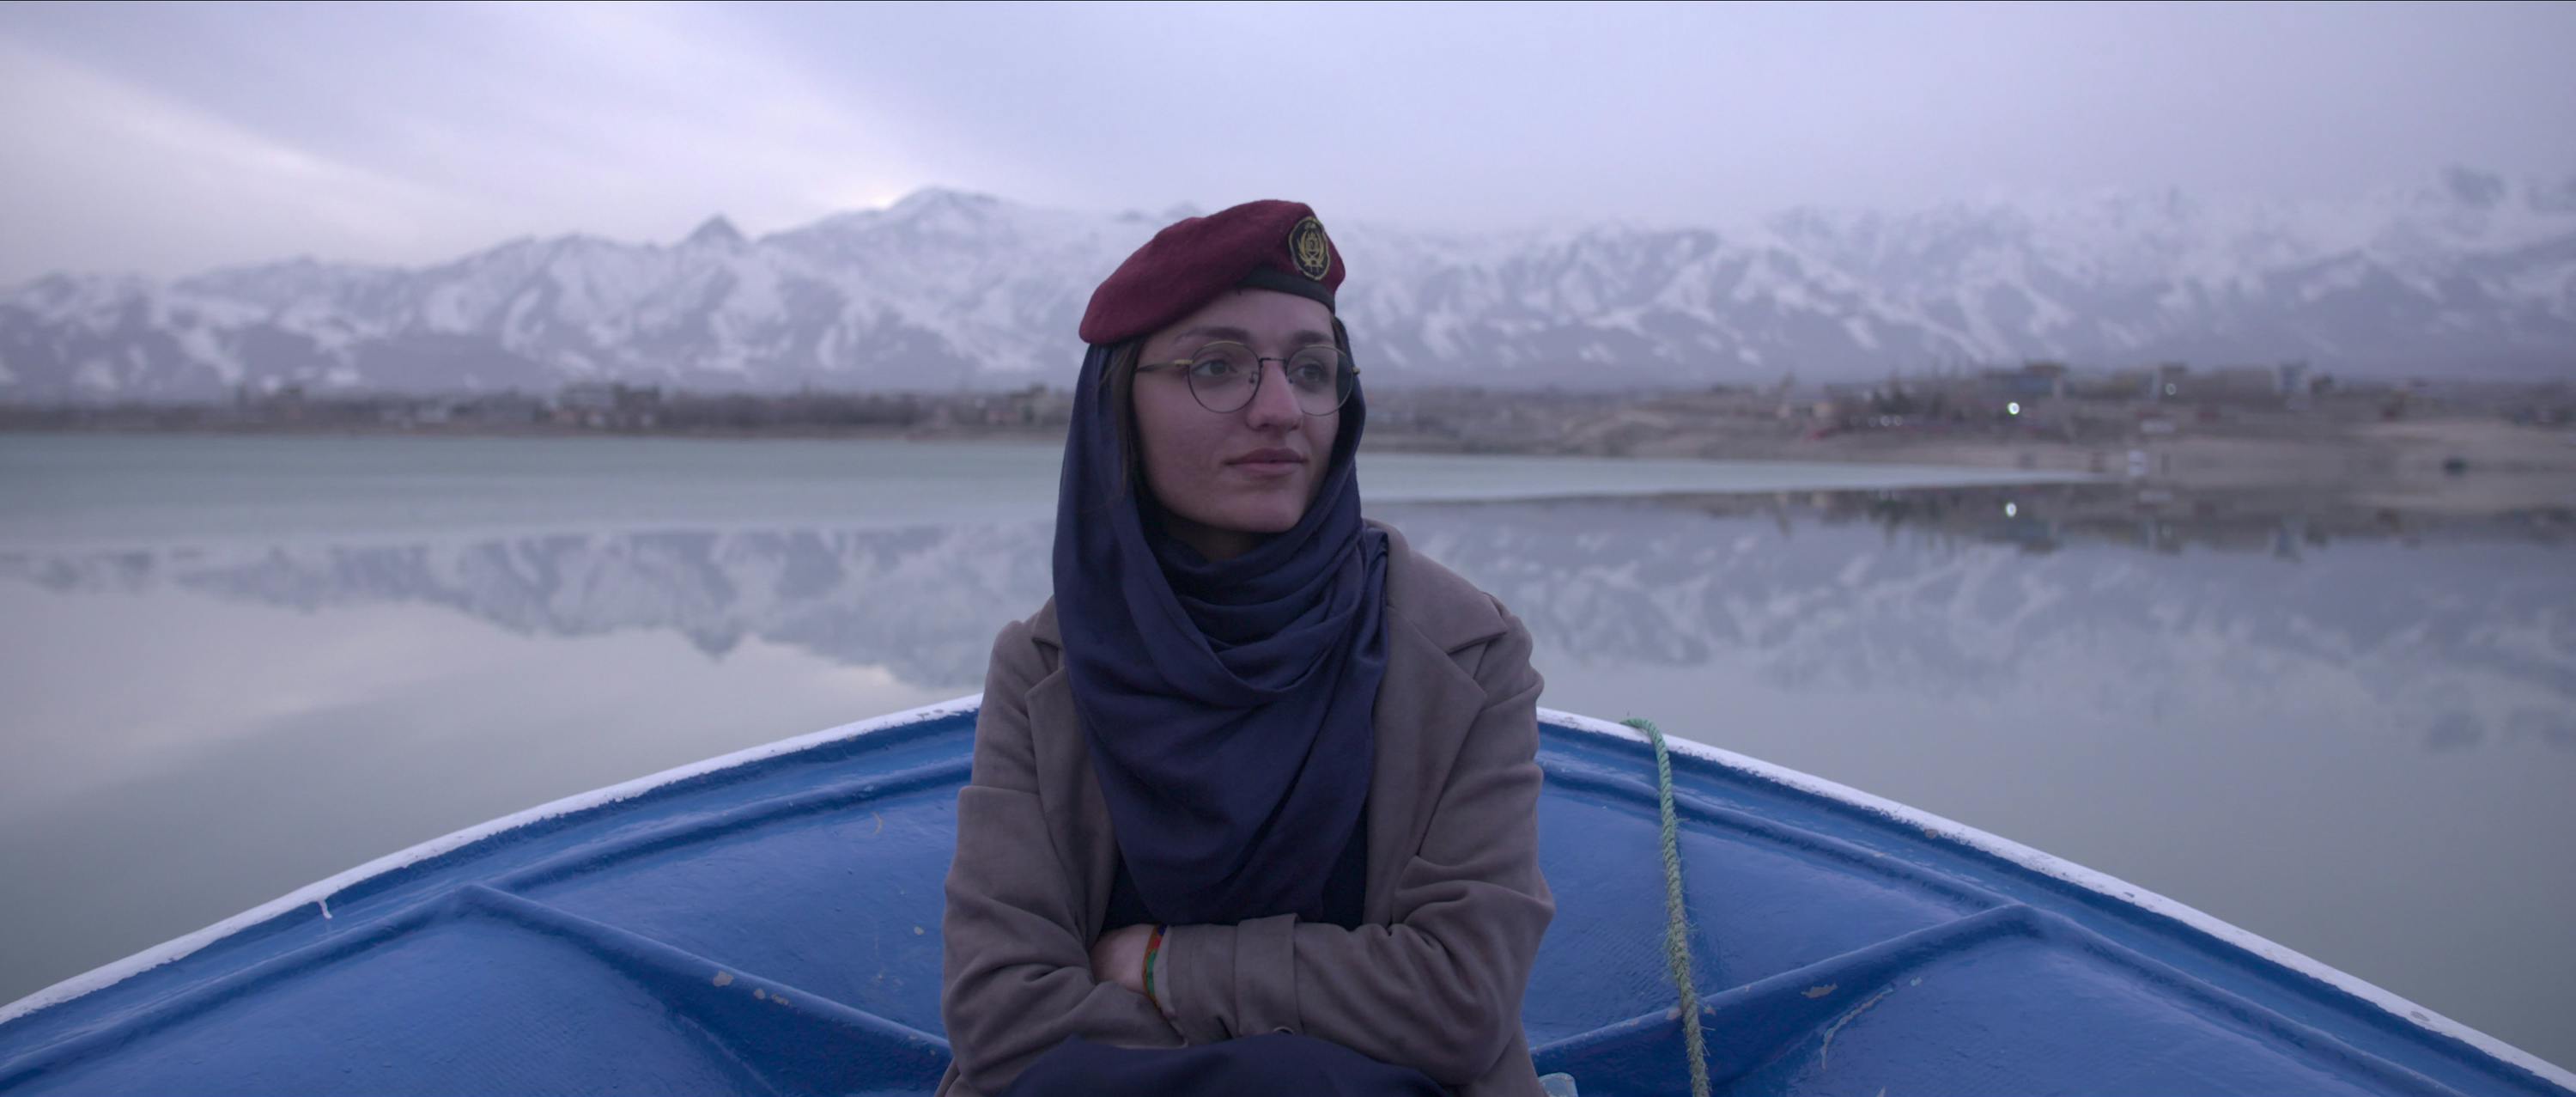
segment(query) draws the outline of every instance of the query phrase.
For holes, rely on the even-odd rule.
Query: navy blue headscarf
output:
[[[1129,478],[1105,376],[1115,348],[1094,345],[1081,368],[1062,472],[1053,565],[1056,605],[1069,683],[1126,866],[1145,905],[1162,921],[1177,924],[1230,924],[1280,913],[1323,921],[1326,880],[1363,823],[1374,743],[1372,712],[1384,671],[1383,599],[1387,546],[1384,534],[1363,524],[1353,461],[1365,419],[1364,399],[1355,390],[1345,408],[1323,483],[1299,522],[1233,560],[1213,561],[1169,535],[1141,474]]]

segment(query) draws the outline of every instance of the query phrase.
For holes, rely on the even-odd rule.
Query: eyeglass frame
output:
[[[1267,374],[1266,363],[1281,362],[1283,378],[1286,366],[1297,354],[1319,347],[1332,349],[1339,360],[1337,368],[1351,378],[1349,389],[1341,393],[1335,405],[1324,412],[1307,411],[1300,403],[1297,408],[1303,416],[1314,417],[1337,415],[1357,391],[1360,368],[1350,362],[1350,355],[1337,341],[1329,343],[1311,343],[1298,348],[1288,357],[1261,357],[1255,348],[1238,340],[1224,339],[1203,343],[1191,357],[1167,361],[1138,363],[1132,368],[1135,373],[1172,369],[1190,369],[1198,365],[1199,357],[1213,346],[1228,345],[1241,347],[1252,354],[1255,364],[1252,391],[1241,405],[1223,412],[1209,408],[1185,373],[1183,378],[1196,403],[1212,414],[1232,414],[1250,406],[1258,397],[1259,388]]]

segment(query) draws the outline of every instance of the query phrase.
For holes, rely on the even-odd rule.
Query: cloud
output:
[[[181,103],[6,43],[0,43],[0,133],[6,133],[10,154],[0,161],[0,280],[17,280],[77,254],[88,257],[85,267],[166,271],[273,254],[281,244],[348,255],[407,256],[430,243],[434,226],[472,220],[475,210],[436,190],[285,145]]]
[[[2576,5],[2084,6],[634,5],[1,5],[0,281],[58,268],[138,267],[157,274],[305,252],[341,259],[429,263],[516,236],[587,232],[629,240],[674,239],[717,211],[757,234],[937,184],[1104,211],[1296,196],[1341,217],[1457,229],[1619,219],[1721,225],[1797,204],[1905,208],[1999,193],[2176,186],[2212,196],[2335,197],[2424,180],[2449,162],[2554,177],[2576,170],[2576,80],[2561,56],[2576,37]]]
[[[696,9],[585,6],[478,8],[424,36],[387,35],[354,51],[315,50],[282,63],[264,54],[275,42],[208,44],[233,58],[227,73],[117,71],[0,37],[0,217],[0,284],[56,269],[135,270],[164,275],[305,253],[336,260],[421,263],[464,253],[512,236],[587,231],[633,239],[674,238],[719,211],[756,233],[859,205],[881,205],[929,180],[853,100],[766,56]]]
[[[743,37],[729,21],[703,9],[604,5],[492,9],[485,30],[470,94],[492,109],[464,113],[418,102],[409,113],[420,121],[398,156],[496,199],[591,209],[632,225],[629,231],[673,234],[722,209],[756,232],[845,208],[854,194],[889,200],[928,181],[905,151],[856,99],[820,85]],[[595,218],[582,227],[615,231]]]

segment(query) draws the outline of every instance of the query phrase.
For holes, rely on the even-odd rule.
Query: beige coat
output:
[[[1471,1097],[1540,1092],[1519,1018],[1524,989],[1554,902],[1538,868],[1536,806],[1540,791],[1535,706],[1542,687],[1527,629],[1496,601],[1382,526],[1390,538],[1386,585],[1387,670],[1377,699],[1363,924],[1355,930],[1279,916],[1232,925],[1177,926],[1167,934],[1158,966],[1178,1022],[1168,1022],[1144,996],[1091,977],[1089,947],[1101,931],[1117,859],[1113,830],[1059,660],[1061,644],[1052,600],[1030,619],[1003,627],[993,650],[968,785],[958,794],[956,855],[946,886],[942,1015],[956,1059],[939,1087],[942,1095],[994,1094],[1067,1035],[1120,1046],[1169,1047],[1285,1030],[1332,1041],[1382,1061],[1413,1067]]]

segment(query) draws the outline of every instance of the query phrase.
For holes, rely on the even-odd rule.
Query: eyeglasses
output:
[[[1214,341],[1203,346],[1189,359],[1139,364],[1135,368],[1138,373],[1166,369],[1181,369],[1194,398],[1209,411],[1224,414],[1240,410],[1252,401],[1262,381],[1265,363],[1276,361],[1283,363],[1283,373],[1302,413],[1311,416],[1331,415],[1340,409],[1355,389],[1358,368],[1349,365],[1337,347],[1326,344],[1308,345],[1283,359],[1258,356],[1250,347],[1231,341]]]

